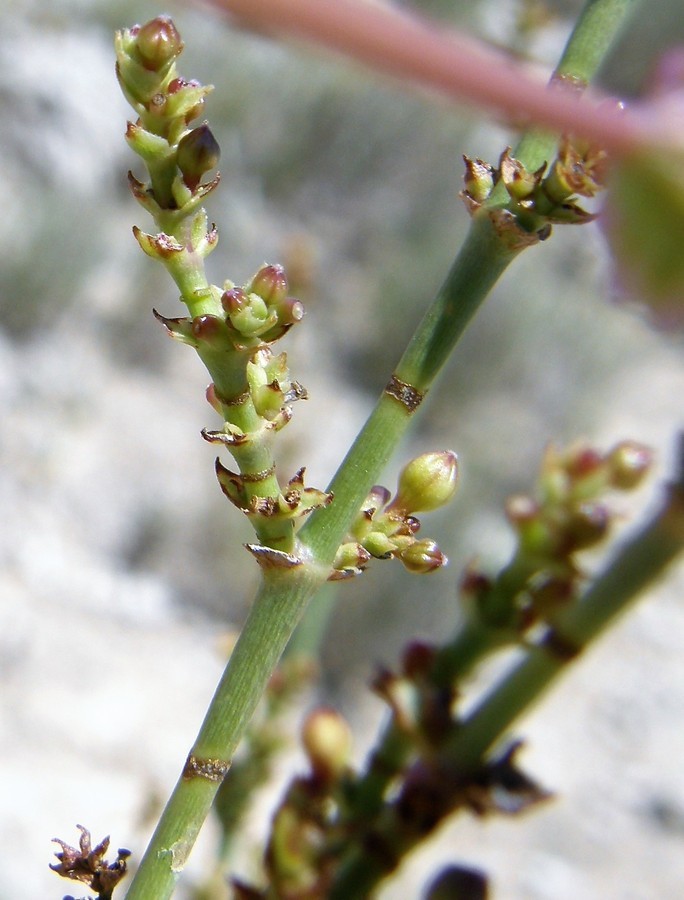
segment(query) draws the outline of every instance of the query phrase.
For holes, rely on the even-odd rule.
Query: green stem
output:
[[[396,377],[416,390],[424,397],[474,314],[516,254],[507,248],[487,218],[483,217],[474,220],[464,243],[443,285],[412,338],[395,371]],[[331,561],[353,518],[401,439],[412,422],[412,413],[407,407],[385,391],[381,396],[367,422],[355,441],[329,487],[335,496],[334,502],[328,507],[313,514],[300,533],[300,539],[318,561],[325,565]]]
[[[261,587],[208,711],[189,758],[216,761],[216,770],[226,767],[281,655],[314,592],[325,582],[331,561],[355,513],[413,418],[406,406],[384,393],[330,486],[336,492],[333,505],[312,515],[299,536],[310,562],[290,570],[273,570]],[[395,376],[425,394],[476,310],[516,254],[497,237],[487,217],[474,219],[463,247],[432,307],[427,312],[396,371]],[[165,900],[172,895],[177,880],[212,803],[220,781],[196,774],[181,776],[167,804],[127,895],[128,900]],[[611,20],[603,22],[603,46],[606,51],[633,1],[593,0],[584,10],[603,4],[614,11]]]
[[[510,596],[524,584],[525,576],[520,577],[515,561],[501,573],[491,592],[487,610],[492,613],[487,622],[467,620],[452,640],[438,652],[434,673],[436,682],[446,686],[465,676],[480,660],[509,640],[512,632],[495,627],[496,610],[510,610]],[[597,72],[606,53],[635,5],[634,0],[588,0],[568,42],[552,80],[559,81],[566,79],[587,84]],[[450,317],[452,294],[443,288],[411,342],[398,367],[397,373],[404,381],[421,386],[425,376],[434,375],[443,362],[443,351],[448,355],[463,327]],[[406,734],[398,731],[391,720],[380,739],[365,776],[360,780],[355,797],[355,807],[367,812],[378,807],[383,793],[410,755],[413,741]],[[523,135],[513,154],[532,172],[553,157],[558,136],[532,128]],[[490,205],[509,202],[506,190],[500,182],[490,200]],[[339,472],[344,477],[346,465],[353,453],[354,447]],[[457,271],[462,263],[461,254],[453,266]],[[383,765],[373,765],[376,757]],[[477,254],[477,245],[470,247]],[[363,440],[363,431],[356,443]],[[434,327],[422,328],[432,322]]]
[[[558,616],[552,629],[531,649],[523,662],[485,697],[469,717],[446,751],[467,768],[474,765],[519,716],[549,688],[552,682],[574,657],[600,635],[665,569],[684,550],[684,479],[667,489],[665,501],[648,524],[626,543],[604,573],[593,582],[580,602]]]

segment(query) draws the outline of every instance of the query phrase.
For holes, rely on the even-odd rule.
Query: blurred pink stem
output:
[[[653,145],[658,121],[652,117],[647,131],[640,116],[596,103],[582,102],[571,92],[549,91],[546,85],[532,78],[525,68],[482,44],[417,16],[375,0],[217,0],[207,0],[213,5],[234,15],[241,24],[253,29],[279,36],[287,35],[317,43],[356,59],[377,70],[434,90],[449,97],[497,112],[517,124],[531,122],[559,132],[571,132],[595,142],[616,154],[623,155],[645,144]]]

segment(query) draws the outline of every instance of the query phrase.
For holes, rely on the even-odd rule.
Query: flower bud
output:
[[[651,467],[653,460],[653,453],[651,449],[634,441],[624,441],[617,445],[608,456],[608,464],[610,468],[610,476],[613,487],[622,490],[630,490],[635,488],[641,483]]]
[[[578,506],[571,515],[564,529],[564,533],[570,544],[570,551],[586,549],[598,543],[607,533],[611,521],[606,506],[600,503],[585,502]]]
[[[224,310],[229,317],[242,311],[247,304],[247,296],[244,290],[240,288],[234,287],[225,291],[221,297],[221,303]]]
[[[500,161],[500,168],[501,178],[511,198],[517,201],[521,201],[531,197],[540,182],[544,167],[534,172],[529,172],[524,165],[510,154],[510,148],[502,154]]]
[[[177,164],[182,174],[185,183],[192,191],[196,188],[205,173],[215,168],[220,158],[220,148],[208,125],[204,123],[186,134],[179,142],[177,152]]]
[[[442,871],[431,884],[425,896],[425,900],[467,900],[486,900],[489,895],[487,875],[479,870],[456,866],[450,866]]]
[[[603,457],[596,449],[585,445],[580,445],[571,448],[566,454],[564,462],[565,468],[571,479],[575,480],[582,479],[593,476],[603,465]]]
[[[193,318],[191,325],[192,336],[198,341],[216,347],[227,347],[227,340],[225,324],[221,317],[209,314],[203,314]]]
[[[404,648],[402,656],[402,671],[405,676],[414,681],[428,676],[433,667],[436,654],[436,649],[434,645],[421,640],[413,640]]]
[[[301,738],[304,749],[309,759],[314,774],[327,780],[331,780],[342,774],[349,764],[352,740],[348,724],[338,712],[331,708],[319,708],[311,713],[304,722]]]
[[[158,16],[139,28],[135,34],[135,43],[141,61],[146,69],[157,72],[161,72],[169,67],[182,51],[183,47],[183,42],[171,18],[167,16]]]
[[[396,549],[396,545],[394,541],[381,531],[372,531],[363,538],[363,547],[374,557],[380,559],[389,558]]]
[[[333,563],[333,570],[340,571],[352,570],[359,573],[363,568],[371,559],[371,555],[360,543],[352,542],[346,542],[339,547]]]
[[[213,86],[209,85],[205,86],[195,79],[188,80],[178,77],[170,82],[166,91],[165,104],[165,115],[170,118],[181,118],[186,125],[198,117],[203,110],[205,97],[213,90]]]
[[[288,291],[288,282],[283,265],[276,264],[274,265],[265,265],[259,269],[252,279],[251,284],[246,290],[255,293],[264,299],[268,305],[278,305],[286,298]]]
[[[458,481],[458,464],[457,455],[451,451],[436,451],[423,454],[408,463],[399,475],[398,491],[388,510],[408,513],[432,511],[445,505],[451,500],[455,493]]]
[[[288,327],[302,320],[305,312],[303,304],[294,297],[288,297],[281,302],[272,306],[277,315],[279,325],[283,327]]]
[[[489,164],[480,159],[472,159],[464,155],[463,158],[465,164],[466,170],[464,177],[464,189],[469,198],[477,203],[481,203],[488,198],[494,185],[494,178],[493,167]]]
[[[447,564],[448,560],[439,548],[436,542],[430,539],[424,539],[413,543],[401,553],[399,557],[407,570],[415,574],[428,574]]]
[[[381,511],[388,503],[391,497],[390,491],[385,487],[381,485],[374,485],[364,501],[362,509],[375,512]]]

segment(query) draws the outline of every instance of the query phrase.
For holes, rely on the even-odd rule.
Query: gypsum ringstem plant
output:
[[[230,501],[250,518],[261,544],[246,545],[266,570],[297,565],[294,555],[296,525],[313,510],[330,503],[334,495],[304,486],[302,467],[282,490],[277,481],[272,449],[274,437],[291,419],[290,402],[307,397],[304,388],[290,377],[285,352],[275,358],[270,347],[304,316],[302,303],[289,296],[286,274],[281,265],[263,265],[244,287],[227,280],[221,288],[207,282],[203,261],[215,247],[219,236],[200,203],[219,185],[219,176],[204,184],[201,179],[217,165],[220,151],[207,123],[190,128],[203,109],[204,99],[211,88],[178,76],[175,63],[183,45],[173,22],[165,16],[116,34],[117,75],[124,93],[140,117],[127,126],[126,141],[144,161],[151,179],[144,185],[129,172],[129,182],[135,199],[151,214],[160,231],[154,235],[132,229],[144,253],[163,263],[181,291],[181,297],[191,316],[170,318],[154,313],[172,337],[194,347],[213,379],[206,398],[224,421],[222,430],[201,432],[206,440],[229,448],[239,467],[239,474],[231,472],[217,459],[216,472],[221,489]],[[419,509],[433,509],[451,499],[457,476],[456,457],[436,455],[416,459],[402,477],[417,482],[409,498],[405,484],[391,505],[385,497],[382,510],[364,508],[365,518],[376,516],[372,527],[352,529],[355,542],[345,544],[333,565],[333,578],[358,572],[370,558],[398,557],[413,571],[430,571],[446,562],[434,544],[414,537],[419,525],[412,514]],[[434,478],[447,484],[436,500]]]
[[[460,584],[460,621],[450,640],[435,649],[422,644],[410,645],[401,669],[427,693],[416,702],[414,685],[401,705],[401,693],[391,681],[380,688],[393,711],[382,735],[373,748],[366,771],[355,786],[349,815],[368,821],[381,808],[385,793],[415,750],[416,723],[426,722],[446,705],[447,713],[460,685],[482,659],[504,648],[520,645],[540,623],[551,623],[556,614],[578,600],[586,588],[586,579],[576,555],[606,538],[614,518],[603,496],[610,491],[630,491],[638,486],[650,468],[652,453],[647,447],[626,440],[604,454],[580,442],[564,452],[548,447],[534,494],[510,497],[505,511],[518,539],[510,562],[493,579],[472,563],[465,571]],[[444,734],[443,722],[430,727],[435,734]]]
[[[203,431],[205,439],[229,448],[238,465],[240,474],[232,473],[217,460],[217,477],[226,496],[250,518],[260,543],[250,547],[259,559],[263,544],[285,555],[293,549],[295,522],[318,505],[330,502],[331,496],[304,486],[302,468],[282,490],[276,476],[272,448],[274,436],[290,421],[290,403],[306,396],[304,389],[290,377],[285,353],[275,357],[270,347],[304,316],[302,304],[288,295],[288,283],[282,266],[264,265],[242,288],[227,280],[221,288],[208,283],[203,262],[216,246],[218,235],[201,204],[219,184],[219,176],[205,183],[201,179],[215,168],[221,151],[206,122],[192,129],[189,124],[199,117],[211,88],[177,75],[175,63],[184,46],[174,24],[168,17],[160,17],[140,26],[116,33],[117,76],[123,91],[139,118],[128,124],[126,137],[130,147],[143,159],[150,176],[146,185],[129,173],[129,181],[134,197],[152,216],[160,232],[153,235],[134,228],[135,237],[146,254],[163,263],[178,287],[190,316],[169,319],[154,311],[171,336],[194,347],[213,379],[206,398],[225,423],[220,431]]]
[[[356,816],[364,831],[351,844],[324,895],[334,900],[355,896],[369,896],[374,887],[396,868],[406,854],[427,837],[445,817],[460,808],[469,808],[481,815],[494,811],[514,812],[545,797],[545,793],[517,769],[514,758],[519,741],[498,753],[494,752],[514,722],[535,703],[601,633],[639,597],[684,551],[684,435],[679,436],[673,479],[665,485],[654,513],[621,547],[573,603],[554,603],[555,608],[546,610],[544,627],[523,644],[522,658],[487,689],[471,711],[461,718],[446,710],[443,700],[444,684],[435,667],[436,655],[422,646],[408,646],[404,659],[402,676],[383,679],[390,703],[403,719],[401,736],[411,732],[422,753],[403,773],[397,792],[385,803],[368,809],[368,818]],[[643,471],[639,465],[626,474],[640,477]]]
[[[393,714],[381,738],[374,747],[365,773],[352,781],[345,776],[345,785],[329,782],[327,789],[344,790],[344,815],[333,816],[330,808],[316,832],[320,858],[327,856],[327,869],[332,870],[331,853],[321,848],[333,842],[336,854],[342,851],[341,832],[347,841],[361,822],[368,828],[384,801],[385,791],[394,783],[416,750],[417,734],[424,729],[437,735],[444,732],[443,714],[450,714],[452,700],[460,682],[482,658],[506,646],[517,645],[538,622],[550,620],[553,610],[567,606],[578,593],[585,579],[575,555],[605,538],[613,517],[602,495],[611,490],[630,490],[637,487],[650,467],[651,451],[633,442],[622,442],[605,455],[582,443],[562,452],[551,446],[547,449],[535,495],[511,497],[505,510],[518,536],[518,546],[511,560],[493,580],[472,565],[464,574],[461,587],[461,607],[466,613],[452,639],[438,649],[416,641],[409,646],[402,668],[405,674],[403,682],[387,674],[378,679],[374,688],[388,703]],[[235,838],[246,802],[245,784],[266,783],[267,772],[264,754],[256,753],[252,762],[242,750],[238,764],[228,773],[217,795],[217,811],[224,847],[228,848]],[[288,683],[307,659],[311,665],[311,649],[288,654],[276,684]],[[358,517],[372,544],[385,537],[374,533],[374,515]],[[263,725],[248,728],[245,742],[262,746]],[[383,503],[374,498],[384,493],[377,488],[365,505],[373,511]],[[335,841],[322,841],[325,830],[335,832]],[[274,751],[271,727],[266,734]],[[356,553],[354,544],[343,552]],[[314,778],[317,789],[327,788]],[[433,489],[434,500],[442,497]],[[289,816],[293,828],[299,827]]]
[[[307,564],[277,571],[262,583],[247,621],[209,709],[179,781],[165,809],[128,894],[129,898],[163,898],[171,895],[239,739],[280,656],[313,593],[328,576],[334,556],[352,520],[392,450],[408,426],[415,411],[477,307],[504,270],[522,248],[502,239],[488,215],[478,215],[443,287],[334,482],[338,490],[335,503],[311,518],[297,538]],[[588,4],[557,72],[565,79],[572,78],[572,68],[581,60],[583,73],[588,77],[596,71],[601,59],[630,10],[633,3],[599,0]],[[540,160],[553,158],[554,138],[535,132],[521,143],[515,157],[535,171]],[[590,39],[581,24],[598,7],[606,13]]]
[[[505,510],[518,535],[518,546],[511,563],[492,584],[467,570],[462,593],[470,616],[490,642],[479,642],[466,660],[452,660],[451,677],[446,680],[442,656],[452,657],[454,645],[434,646],[412,640],[403,653],[400,674],[382,670],[373,685],[392,710],[394,744],[374,750],[365,768],[357,773],[350,764],[350,729],[340,714],[325,707],[310,713],[302,727],[302,743],[310,769],[291,780],[274,814],[260,886],[233,881],[235,898],[317,898],[366,896],[449,816],[466,809],[479,815],[516,814],[550,796],[516,767],[517,741],[492,755],[487,748],[502,738],[510,725],[625,607],[684,549],[684,443],[681,439],[677,471],[650,521],[637,531],[594,579],[583,573],[577,555],[601,542],[620,515],[611,510],[606,493],[636,489],[650,468],[651,454],[645,447],[625,441],[604,454],[582,443],[563,451],[547,449],[533,497],[513,496]],[[464,694],[463,678],[478,659],[507,643],[519,644],[525,665],[509,670],[522,695],[511,692],[506,676],[483,690],[477,716],[460,713]],[[481,709],[501,708],[500,692],[507,698],[505,719],[488,718],[488,743],[482,743]],[[486,887],[486,877],[480,872],[479,882]],[[474,737],[462,739],[470,727]]]

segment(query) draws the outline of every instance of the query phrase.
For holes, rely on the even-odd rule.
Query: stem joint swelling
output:
[[[211,782],[221,783],[231,766],[231,761],[214,758],[205,758],[197,756],[191,753],[187,759],[182,772],[182,778],[186,780],[197,778],[205,779]]]
[[[414,413],[422,402],[425,396],[425,392],[400,379],[396,374],[393,374],[384,390],[385,394],[393,398],[406,408],[409,414]]]

